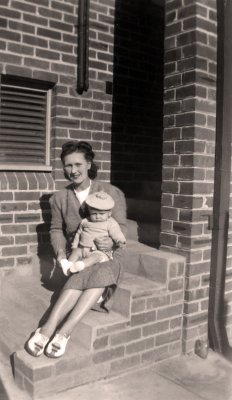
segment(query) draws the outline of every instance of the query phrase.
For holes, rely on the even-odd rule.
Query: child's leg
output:
[[[68,259],[68,261],[73,262],[78,261],[81,257],[82,259],[82,249],[80,248],[74,248],[76,249],[72,249],[72,252]]]
[[[70,271],[73,273],[78,272],[82,270],[87,267],[87,268],[93,266],[94,264],[106,261],[108,261],[108,258],[106,254],[100,251],[94,251],[94,252],[90,254],[87,258],[81,259],[82,260],[76,262],[70,267]]]

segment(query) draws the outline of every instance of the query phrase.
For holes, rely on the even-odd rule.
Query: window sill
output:
[[[36,165],[24,164],[20,165],[16,164],[0,164],[0,171],[15,171],[13,172],[22,171],[26,172],[29,171],[37,171],[46,172],[50,172],[52,171],[52,167],[51,166],[41,165]]]

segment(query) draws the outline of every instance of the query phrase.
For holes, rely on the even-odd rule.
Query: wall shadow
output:
[[[115,7],[114,48],[114,61],[112,91],[113,96],[112,123],[111,166],[111,182],[122,189],[127,197],[142,198],[146,196],[145,182],[161,182],[162,154],[163,110],[163,74],[164,32],[164,8],[156,4],[151,0],[116,0]],[[157,197],[157,193],[152,192],[151,197]]]

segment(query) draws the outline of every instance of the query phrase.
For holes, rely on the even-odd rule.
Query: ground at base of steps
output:
[[[52,396],[40,398],[42,400],[74,400],[78,399],[85,400],[142,400],[140,399],[152,400],[156,399],[163,400],[200,400],[232,400],[232,363],[228,362],[220,355],[210,350],[207,359],[202,359],[195,355],[178,357],[161,362],[156,365],[133,371],[118,377],[99,381],[79,387],[68,390],[64,392],[57,393]],[[8,398],[0,395],[1,400],[30,400],[27,394],[20,391],[17,394],[17,389],[8,374],[2,375],[0,367],[0,375],[2,379],[9,380],[5,383],[9,390],[10,387]]]

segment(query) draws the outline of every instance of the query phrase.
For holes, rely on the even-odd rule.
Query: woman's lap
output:
[[[91,267],[87,268],[80,272],[74,274],[70,276],[65,285],[63,289],[78,289],[82,290],[97,287],[104,287],[112,285],[117,285],[119,279],[122,272],[122,263],[120,259],[116,256],[113,260],[110,260],[102,263],[98,263]]]
[[[103,263],[98,263],[91,267],[87,268],[80,272],[75,274],[71,275],[65,284],[63,290],[73,289],[76,290],[85,290],[93,288],[98,288],[111,287],[116,288],[122,277],[123,269],[123,249],[118,249],[114,255],[114,259]],[[115,291],[113,289],[112,293]]]

